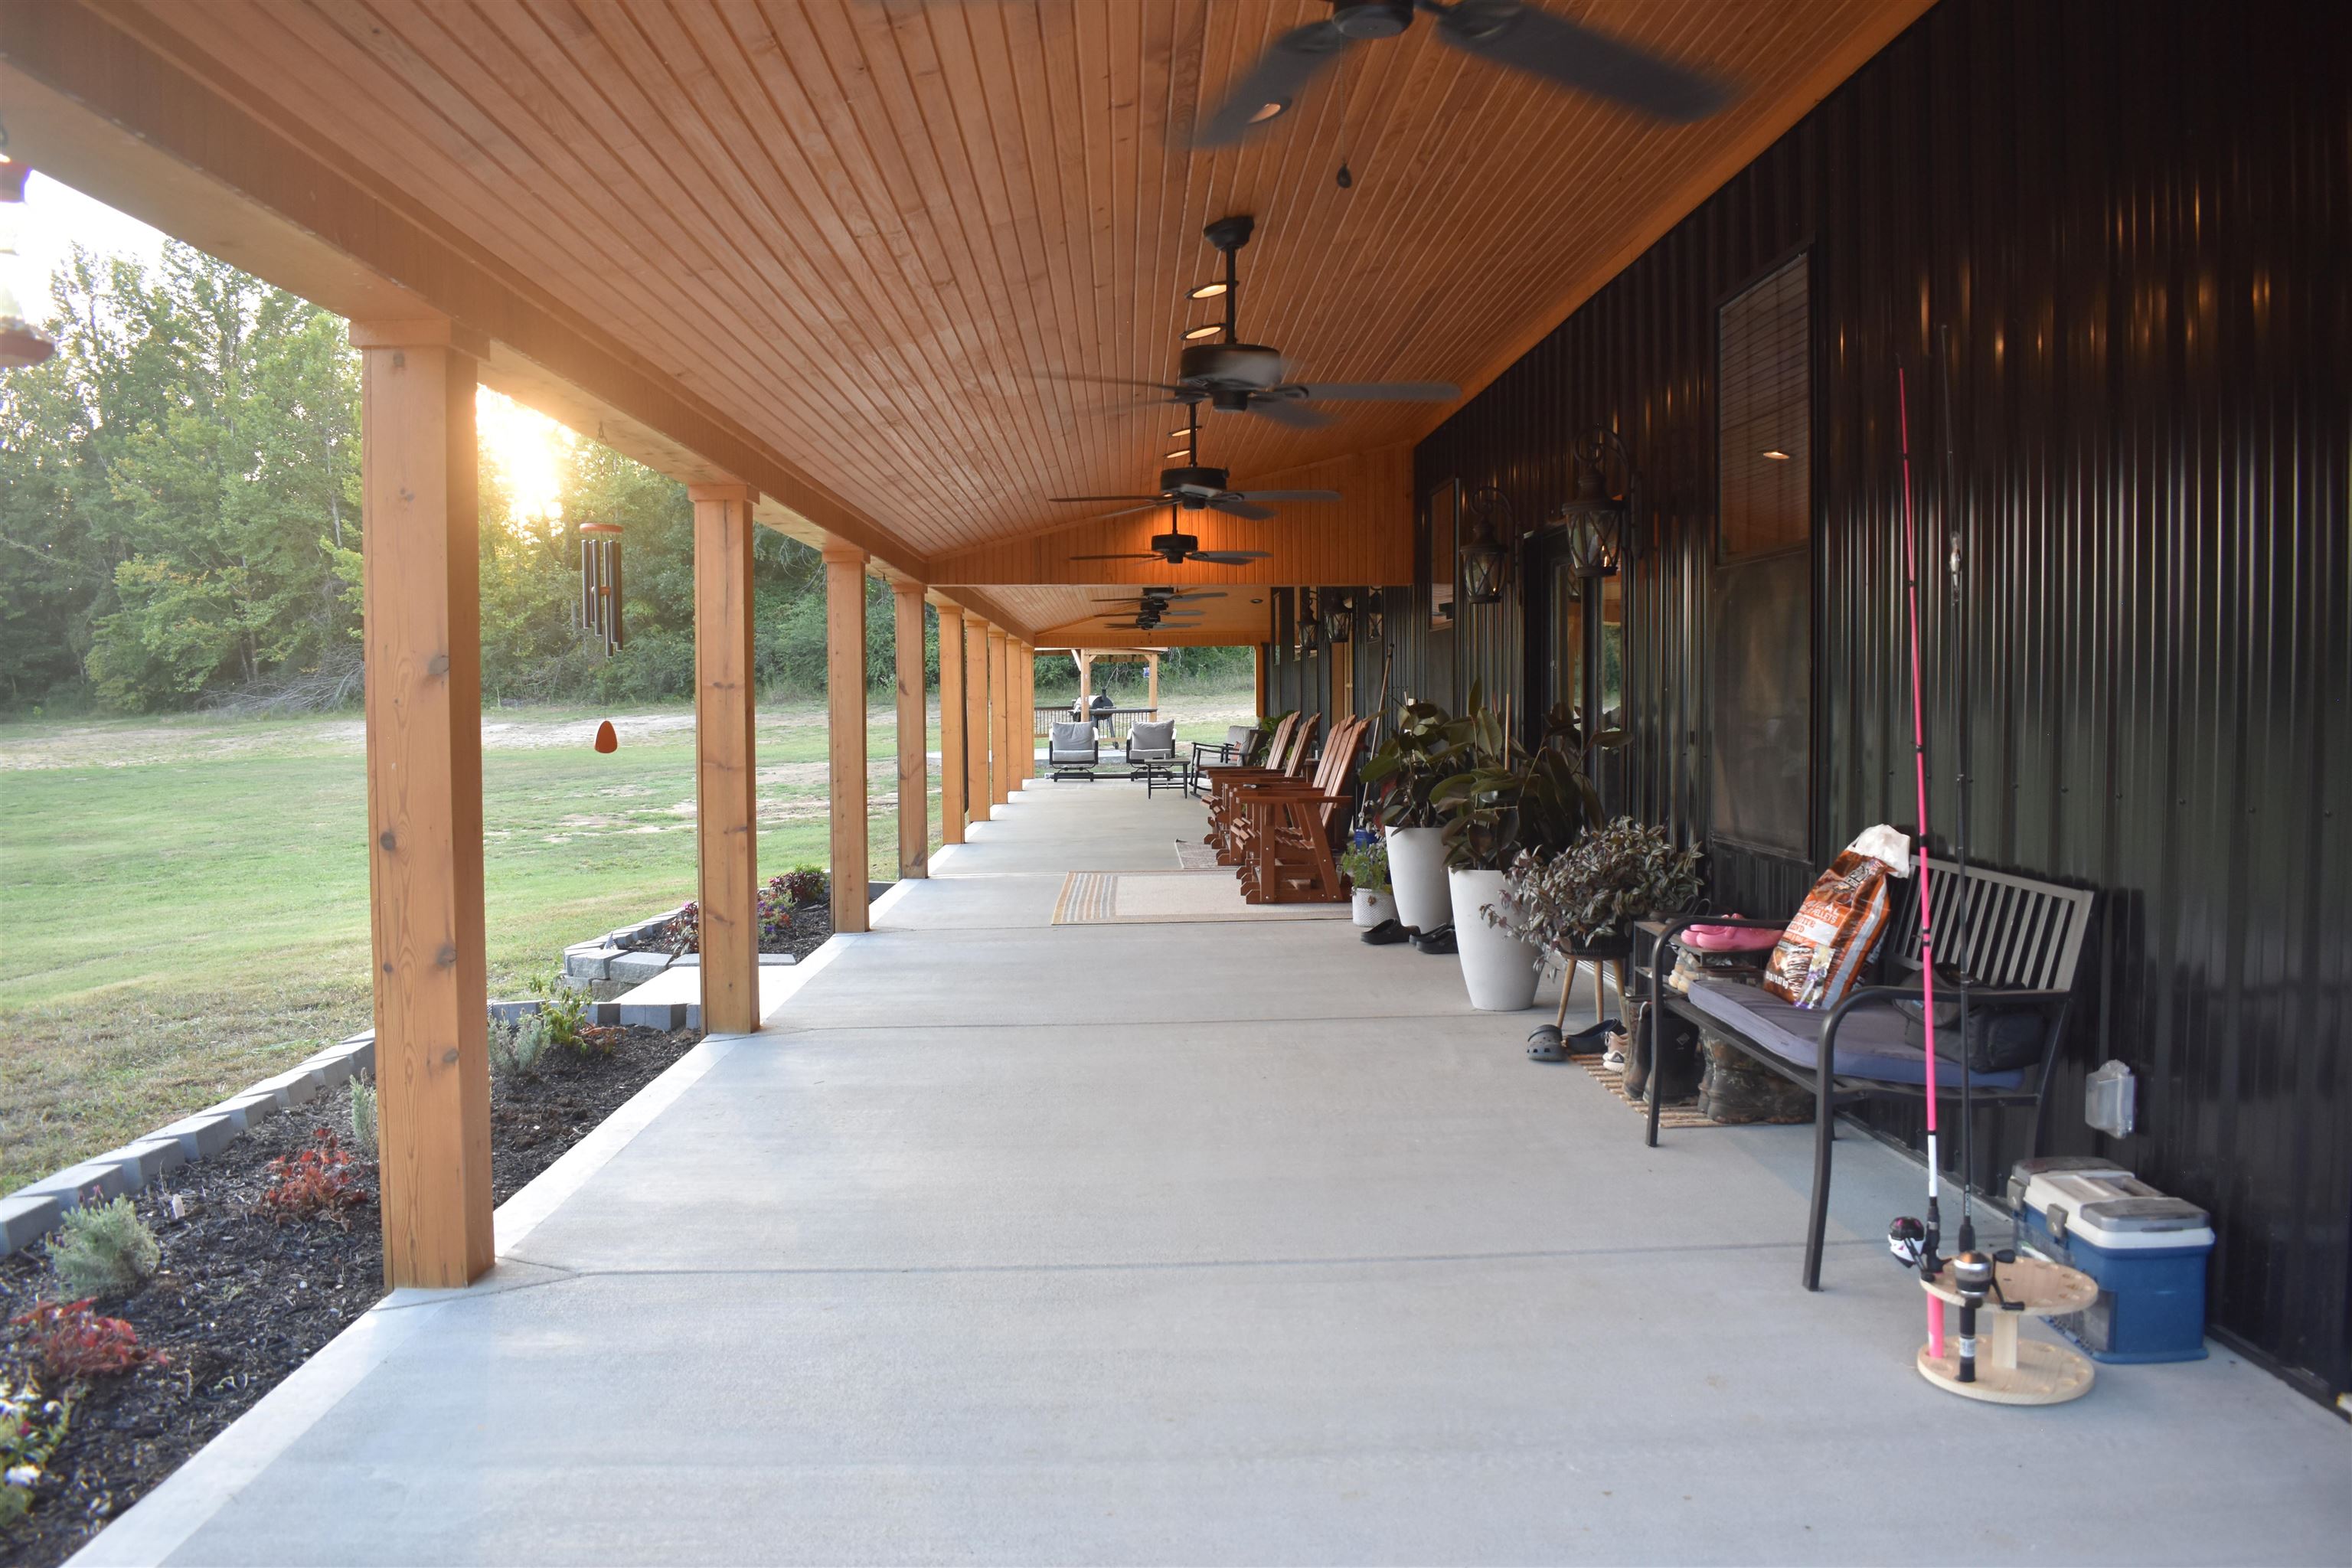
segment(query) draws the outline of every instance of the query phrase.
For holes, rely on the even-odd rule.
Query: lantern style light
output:
[[[1629,454],[1614,431],[1602,427],[1590,432],[1572,446],[1576,472],[1576,498],[1555,510],[1553,521],[1565,530],[1569,565],[1577,575],[1587,577],[1611,576],[1619,573],[1625,553],[1634,469]],[[1606,457],[1613,448],[1626,479],[1626,499],[1610,494],[1606,468]]]
[[[1297,610],[1295,619],[1295,653],[1302,659],[1318,650],[1319,629],[1314,590],[1301,587],[1297,592]]]
[[[0,370],[35,366],[53,358],[57,345],[28,316],[37,284],[17,254],[18,226],[22,220],[25,186],[30,171],[27,165],[0,154]]]
[[[1465,599],[1471,605],[1492,605],[1501,603],[1507,584],[1510,557],[1516,542],[1510,501],[1502,490],[1490,487],[1473,492],[1467,502],[1473,520],[1473,534],[1459,549]]]
[[[1374,589],[1364,610],[1363,624],[1366,636],[1369,641],[1379,642],[1384,636],[1384,591]]]
[[[1325,607],[1322,618],[1323,639],[1326,647],[1335,647],[1350,642],[1355,616],[1355,606],[1351,596],[1338,595]]]

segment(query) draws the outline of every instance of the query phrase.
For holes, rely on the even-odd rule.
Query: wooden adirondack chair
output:
[[[1216,848],[1221,864],[1238,864],[1228,855],[1234,820],[1233,801],[1236,788],[1277,779],[1298,779],[1322,719],[1319,714],[1308,714],[1292,731],[1287,755],[1277,749],[1270,749],[1268,767],[1218,768],[1211,776],[1211,790],[1207,798],[1210,829],[1202,841]]]
[[[1210,764],[1197,771],[1196,790],[1213,795],[1221,775],[1247,772],[1261,773],[1267,771],[1262,766],[1247,764],[1237,759],[1234,762]],[[1299,724],[1300,712],[1294,710],[1281,717],[1267,741],[1266,755],[1270,762],[1278,763],[1286,755],[1290,737]]]
[[[1312,784],[1303,789],[1278,783],[1243,788],[1235,797],[1240,817],[1238,835],[1243,851],[1241,880],[1245,900],[1252,902],[1340,901],[1347,897],[1337,864],[1339,843],[1369,721],[1360,720],[1342,725],[1326,747],[1324,762]]]

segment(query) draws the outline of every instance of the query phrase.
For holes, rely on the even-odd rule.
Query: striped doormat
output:
[[[1250,903],[1244,900],[1236,874],[1227,868],[1214,871],[1068,872],[1053,916],[1053,924],[1171,923],[1271,921],[1349,921],[1351,908],[1346,903]]]
[[[1648,1112],[1647,1103],[1631,1099],[1623,1089],[1623,1073],[1607,1066],[1601,1054],[1571,1056],[1570,1059],[1622,1104],[1646,1119]],[[1660,1110],[1661,1129],[1690,1129],[1713,1128],[1722,1125],[1699,1113],[1695,1100],[1667,1104]]]
[[[1219,869],[1215,848],[1205,842],[1189,842],[1179,840],[1174,845],[1178,869],[1189,871],[1203,871]]]

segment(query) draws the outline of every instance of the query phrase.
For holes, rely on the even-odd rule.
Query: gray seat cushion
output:
[[[1820,1036],[1829,1010],[1798,1008],[1756,985],[1701,977],[1692,982],[1687,999],[1696,1009],[1801,1068],[1811,1070],[1818,1067]],[[1926,1082],[1922,1050],[1906,1040],[1904,1020],[1889,1003],[1869,1002],[1849,1013],[1839,1028],[1833,1068],[1836,1076],[1918,1086]],[[2025,1076],[2021,1070],[1969,1075],[1973,1086],[1992,1089],[2015,1088]],[[1937,1060],[1937,1080],[1940,1087],[1958,1088],[1963,1079],[1958,1062]]]
[[[1138,721],[1131,728],[1127,747],[1129,760],[1172,759],[1176,752],[1174,736],[1176,721]]]
[[[1052,726],[1049,742],[1049,761],[1055,763],[1093,763],[1099,759],[1095,727],[1089,722],[1057,721]]]

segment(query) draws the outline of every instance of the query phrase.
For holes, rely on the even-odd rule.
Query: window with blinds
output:
[[[1728,563],[1803,545],[1811,533],[1811,419],[1809,266],[1801,255],[1755,284],[1723,307],[1719,318],[1718,438],[1719,488],[1718,560]]]

